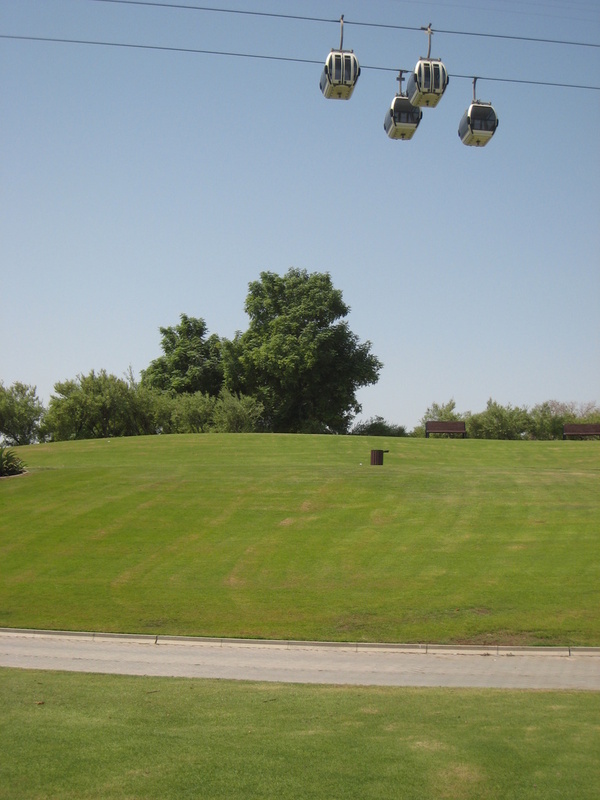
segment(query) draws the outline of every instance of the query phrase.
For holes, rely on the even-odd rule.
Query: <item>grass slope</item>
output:
[[[523,442],[274,435],[195,435],[87,441],[18,448],[29,474],[0,481],[0,626],[301,639],[600,645],[600,449],[597,442]],[[369,466],[370,448],[390,449],[383,466]]]
[[[600,693],[412,689],[312,686],[90,675],[0,669],[0,701],[3,723],[0,727],[0,798],[28,800],[161,800],[195,798],[210,800],[355,798],[359,800],[445,798],[449,800],[545,800],[549,798],[587,800],[598,797],[600,739]]]

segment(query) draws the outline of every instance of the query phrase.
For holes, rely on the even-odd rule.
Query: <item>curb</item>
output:
[[[18,628],[0,628],[0,635],[61,637],[66,638],[81,638],[95,640],[117,640],[135,643],[156,645],[165,644],[235,646],[262,647],[277,647],[287,649],[344,649],[357,652],[361,650],[375,650],[405,653],[410,654],[504,656],[533,655],[562,657],[581,656],[600,657],[600,647],[580,646],[547,647],[541,646],[521,646],[493,645],[487,646],[426,643],[385,643],[284,640],[181,636],[172,635],[119,633],[49,630]]]

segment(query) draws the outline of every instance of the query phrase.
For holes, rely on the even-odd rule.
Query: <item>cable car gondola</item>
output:
[[[387,112],[384,121],[384,128],[388,136],[392,139],[408,140],[412,138],[422,118],[422,110],[412,105],[407,97],[402,94],[402,78],[403,72],[401,70],[397,79],[400,84],[400,92],[393,98],[390,108]]]
[[[473,79],[473,101],[465,112],[459,124],[458,134],[463,144],[471,146],[477,146],[482,147],[486,145],[494,134],[498,126],[499,122],[496,112],[491,103],[484,102],[475,99],[476,95],[476,84],[477,78]]]
[[[449,82],[449,78],[446,68],[440,59],[430,59],[432,29],[431,24],[426,28],[421,28],[427,31],[429,38],[428,54],[426,58],[420,58],[408,79],[407,86],[407,95],[410,102],[413,106],[424,106],[433,108],[438,104]]]
[[[332,49],[326,60],[320,82],[320,88],[324,96],[329,99],[350,99],[360,75],[360,65],[352,50],[343,50],[343,14],[340,20],[341,26],[341,35],[340,48],[336,50]]]

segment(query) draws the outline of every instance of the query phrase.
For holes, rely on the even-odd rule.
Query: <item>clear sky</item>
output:
[[[264,269],[282,274],[292,267],[328,272],[350,306],[349,326],[385,364],[377,385],[359,391],[363,419],[377,415],[412,429],[432,403],[455,399],[458,411],[481,411],[490,397],[503,404],[531,406],[545,400],[600,401],[600,91],[508,83],[506,79],[600,86],[600,48],[441,33],[460,31],[600,44],[600,6],[596,0],[412,0],[210,0],[207,7],[323,18],[325,22],[81,0],[0,0],[0,34],[60,38],[254,54],[322,62],[341,37],[336,19],[345,14],[344,47],[353,49],[364,68],[351,101],[326,100],[319,91],[320,64],[144,49],[0,39],[0,378],[7,386],[18,380],[35,386],[46,404],[56,382],[103,368],[120,377],[131,367],[136,375],[161,353],[159,327],[177,324],[181,313],[204,318],[210,332],[229,338],[249,324],[243,306],[249,285]],[[441,57],[452,78],[438,108],[424,110],[422,123],[411,142],[388,140],[382,122],[397,88],[395,69],[411,69],[428,48],[424,32],[357,25],[352,22],[418,27],[433,23],[432,57]],[[492,141],[482,150],[460,144],[457,125],[472,96],[471,76],[478,75],[477,97],[493,103],[501,123]],[[181,0],[180,4],[201,6],[200,0]]]

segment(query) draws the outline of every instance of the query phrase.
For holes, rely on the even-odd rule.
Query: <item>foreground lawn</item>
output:
[[[600,645],[600,448],[597,442],[522,442],[273,435],[195,435],[89,441],[17,448],[30,469],[28,475],[0,480],[0,626],[323,640],[585,645]],[[389,449],[383,466],[369,467],[370,448]]]
[[[595,800],[600,778],[600,693],[356,688],[89,675],[1,669],[0,798],[27,800],[77,800],[218,798],[224,800],[337,798],[422,800],[426,798],[455,798],[459,800],[541,800],[571,798]]]

